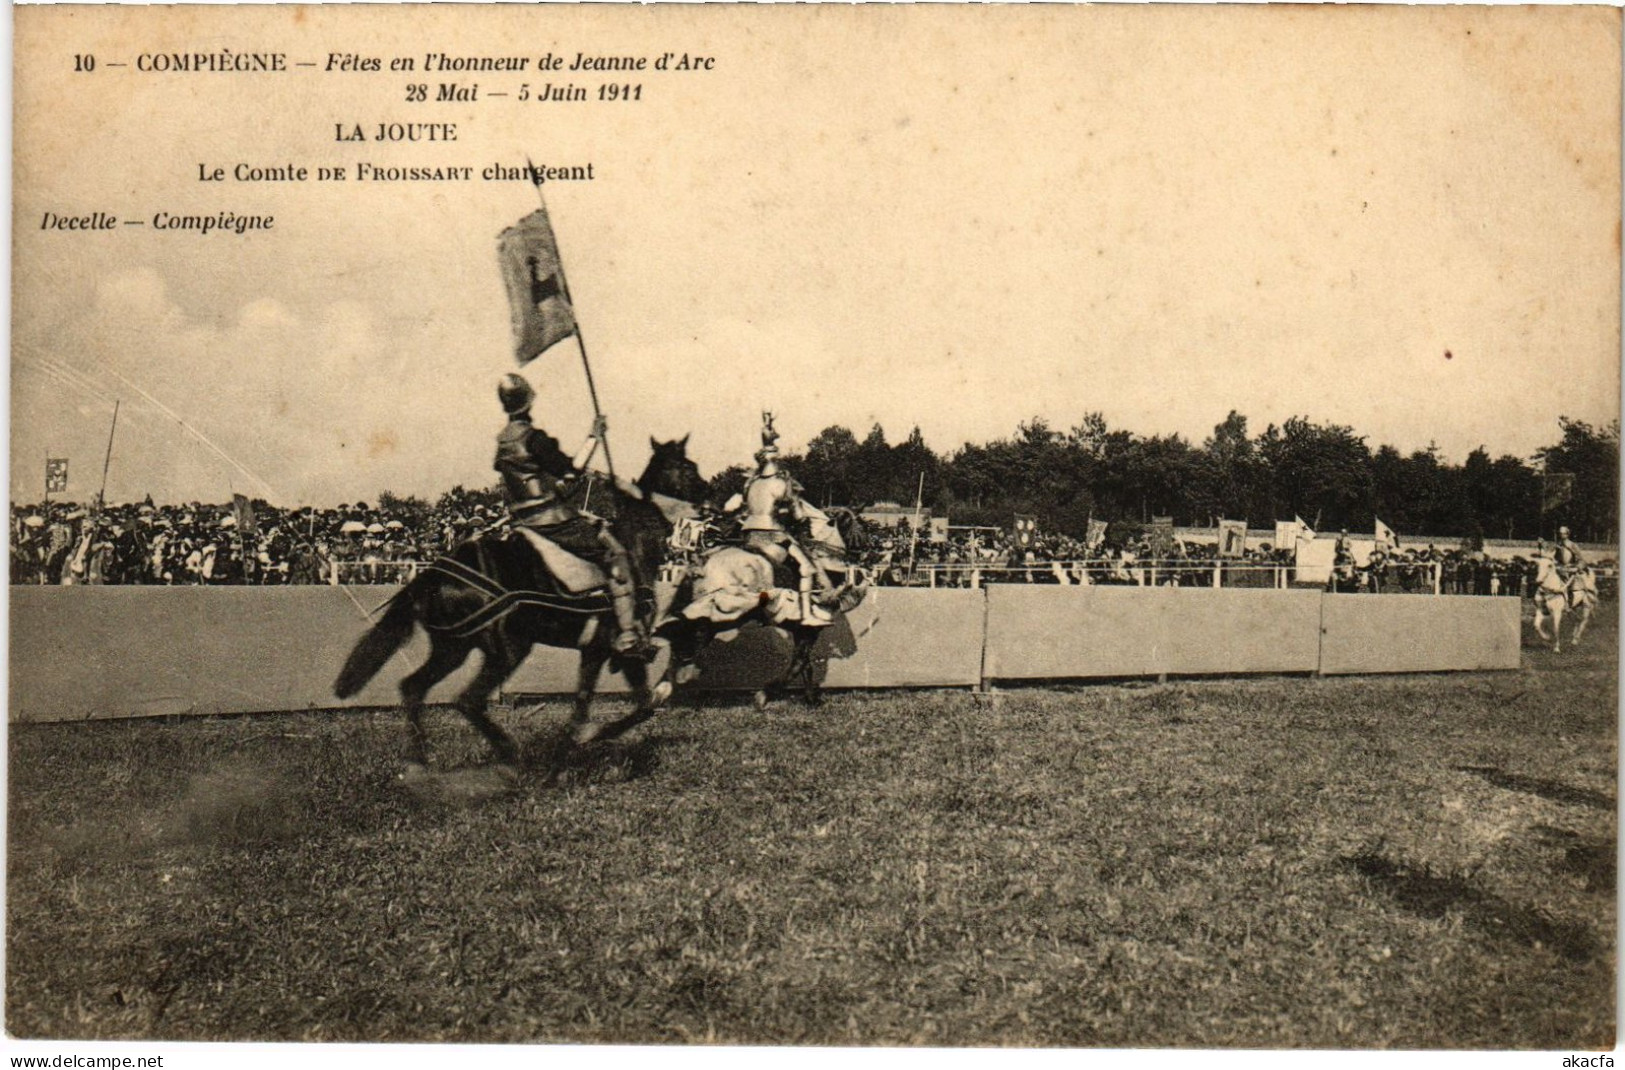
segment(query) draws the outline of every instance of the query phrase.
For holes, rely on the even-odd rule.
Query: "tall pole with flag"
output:
[[[499,235],[499,256],[510,303],[515,337],[515,356],[521,368],[559,342],[572,336],[577,339],[595,420],[603,417],[585,339],[576,317],[557,242],[551,226],[536,169],[527,156],[527,166],[541,207]],[[606,467],[612,479],[615,473],[607,439],[602,442]]]
[[[914,570],[916,550],[920,519],[923,506],[923,484],[924,474],[923,469],[919,477],[915,509],[911,526],[911,534],[909,556],[909,573],[911,578]]]
[[[97,497],[96,508],[98,512],[102,509],[105,503],[105,490],[113,447],[120,402],[117,398],[110,428],[109,440],[105,456],[101,484]]]

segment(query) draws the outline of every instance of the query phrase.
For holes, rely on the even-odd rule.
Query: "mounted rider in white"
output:
[[[1555,563],[1566,579],[1586,565],[1585,557],[1571,538],[1570,529],[1565,525],[1559,528],[1553,555]]]
[[[1571,608],[1576,608],[1583,602],[1596,600],[1597,592],[1595,577],[1585,556],[1571,538],[1569,527],[1561,526],[1558,532],[1557,542],[1553,552],[1553,558],[1559,573],[1567,586]]]
[[[784,514],[794,515],[799,500],[800,485],[776,463],[779,451],[776,445],[779,435],[774,428],[772,414],[764,412],[764,425],[761,433],[763,446],[756,454],[757,469],[748,479],[741,495],[743,546],[763,556],[777,566],[789,558],[795,562],[798,570],[798,607],[801,620],[808,623],[828,624],[834,618],[827,610],[813,601],[812,595],[815,585],[822,591],[828,592],[833,586],[826,572],[805,551],[783,523]]]

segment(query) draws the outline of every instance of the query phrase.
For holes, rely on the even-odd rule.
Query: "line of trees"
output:
[[[965,445],[943,457],[932,451],[916,428],[894,445],[877,423],[861,441],[846,427],[830,426],[811,439],[805,452],[783,458],[814,503],[863,507],[884,500],[911,506],[919,492],[925,505],[962,523],[1008,526],[1014,513],[1034,514],[1044,529],[1082,536],[1090,519],[1143,521],[1169,515],[1180,525],[1209,526],[1216,518],[1247,519],[1257,527],[1298,515],[1320,530],[1370,531],[1376,516],[1405,536],[1536,538],[1567,524],[1579,540],[1613,543],[1618,527],[1620,421],[1598,428],[1579,420],[1560,418],[1561,438],[1527,459],[1477,448],[1460,464],[1451,463],[1434,447],[1405,455],[1390,445],[1372,448],[1350,428],[1296,417],[1251,436],[1246,417],[1234,411],[1198,446],[1177,435],[1149,437],[1109,427],[1100,413],[1089,413],[1077,426],[1060,431],[1038,416],[1020,424],[1012,436],[989,443]],[[1557,505],[1543,501],[1543,473],[1572,473],[1572,495]],[[723,497],[742,486],[748,470],[738,465],[714,477],[712,490]]]

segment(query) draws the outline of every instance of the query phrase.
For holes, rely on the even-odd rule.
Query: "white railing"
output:
[[[325,581],[333,585],[364,585],[405,583],[414,578],[425,564],[417,561],[389,561],[343,560],[329,562],[324,570]]]
[[[1176,559],[1085,559],[1026,565],[991,563],[916,563],[913,569],[897,564],[876,570],[882,584],[901,586],[948,587],[979,587],[989,583],[1051,583],[1067,585],[1108,585],[1265,588],[1286,589],[1299,581],[1300,570],[1296,565],[1243,559],[1202,560]],[[1391,566],[1380,585],[1383,591],[1440,594],[1442,569],[1439,562],[1421,562],[1407,567],[1413,568],[1410,587],[1393,571],[1401,566]],[[1327,579],[1307,581],[1318,587],[1327,585]],[[1370,589],[1359,577],[1356,589]]]

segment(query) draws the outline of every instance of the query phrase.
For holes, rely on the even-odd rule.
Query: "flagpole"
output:
[[[575,304],[570,294],[567,274],[563,269],[562,250],[554,233],[554,247],[558,254],[560,284],[566,301],[570,306],[572,317],[575,322],[575,333],[581,353],[586,382],[596,421],[602,419],[602,415],[586,343],[579,319],[575,314]],[[527,154],[527,168],[541,207],[546,212],[545,200],[541,184],[536,181],[537,170]],[[607,434],[600,441],[603,451],[606,468],[613,483],[615,474]]]
[[[918,535],[918,528],[923,501],[923,484],[924,474],[923,469],[920,474],[913,524],[911,526],[911,535],[909,569],[911,579],[914,571],[916,546]]]
[[[237,497],[232,480],[228,477],[228,490],[232,494],[233,506],[232,512],[234,521],[233,530],[234,541],[238,556],[238,562],[243,574],[242,582],[246,584],[248,579],[243,530],[243,519],[242,512],[237,505]]]
[[[108,444],[105,457],[101,485],[98,495],[97,504],[97,512],[101,511],[105,503],[105,489],[113,447],[120,402],[117,398],[111,424]]]
[[[44,499],[43,510],[46,521],[50,520],[49,512],[51,475],[50,470],[50,457],[48,448],[45,458],[45,466]]]

